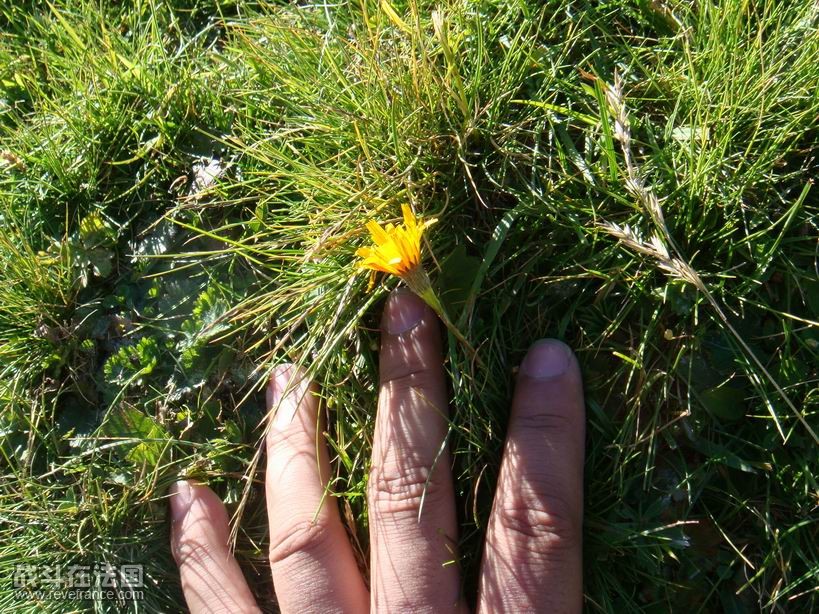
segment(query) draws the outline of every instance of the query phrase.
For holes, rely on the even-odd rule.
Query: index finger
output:
[[[274,371],[268,391],[270,409],[274,412],[266,439],[267,447],[266,493],[270,530],[270,563],[278,604],[282,612],[366,612],[369,598],[340,518],[335,498],[328,495],[327,487],[330,476],[330,466],[327,448],[322,440],[316,386],[308,380],[305,371],[292,365],[282,365]]]

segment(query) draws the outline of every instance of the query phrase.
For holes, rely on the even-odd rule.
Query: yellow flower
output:
[[[366,226],[374,243],[373,247],[363,247],[357,250],[356,255],[362,259],[359,264],[360,268],[372,270],[373,277],[377,271],[394,275],[402,279],[408,287],[432,307],[440,315],[443,309],[433,290],[428,276],[421,263],[421,241],[424,230],[437,220],[431,219],[425,221],[417,219],[408,204],[402,205],[403,225],[397,226],[390,223],[383,227],[375,221],[368,222]]]
[[[359,265],[361,267],[402,277],[420,264],[421,240],[424,229],[435,222],[430,220],[419,224],[409,206],[405,204],[402,208],[404,222],[403,226],[395,226],[389,223],[384,229],[375,221],[368,222],[366,226],[370,233],[375,245],[371,247],[360,248],[356,253],[362,260]]]
[[[377,271],[397,276],[438,315],[456,339],[464,345],[479,363],[480,359],[468,341],[452,322],[446,313],[432,286],[430,279],[421,262],[421,240],[425,229],[434,223],[436,219],[422,220],[416,219],[409,205],[403,204],[402,209],[404,223],[400,227],[388,223],[385,228],[373,220],[366,224],[375,246],[359,248],[355,254],[362,259],[359,268],[372,270],[371,285]]]

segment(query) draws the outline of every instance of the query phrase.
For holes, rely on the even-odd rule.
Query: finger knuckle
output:
[[[425,501],[438,500],[440,488],[436,477],[429,466],[421,464],[373,468],[370,481],[372,485],[370,495],[370,505],[377,513],[386,514],[393,514],[405,512],[417,512]]]
[[[172,552],[174,559],[179,567],[191,564],[204,564],[214,559],[216,546],[210,542],[198,537],[191,537],[183,536],[173,545]]]
[[[310,453],[315,456],[315,444],[313,436],[307,433],[298,425],[290,425],[288,428],[271,430],[266,437],[266,442],[268,458],[291,457],[300,453]]]
[[[294,519],[271,531],[271,537],[269,553],[269,560],[272,566],[281,566],[285,564],[297,564],[300,559],[322,559],[330,553],[330,527],[327,520],[322,514],[317,519],[307,518]]]
[[[408,362],[403,362],[387,366],[382,368],[381,382],[383,386],[389,387],[392,393],[399,393],[420,390],[427,390],[438,383],[436,378],[441,376],[416,360],[411,360]]]
[[[522,497],[508,497],[495,510],[498,523],[507,538],[535,553],[554,555],[561,552],[573,549],[579,545],[581,540],[581,531],[579,514],[573,505],[560,497],[550,496],[535,501]]]
[[[561,436],[571,431],[576,425],[576,420],[566,411],[561,411],[559,407],[547,410],[541,407],[532,407],[527,405],[518,408],[518,411],[514,418],[516,428],[523,432],[544,436]]]

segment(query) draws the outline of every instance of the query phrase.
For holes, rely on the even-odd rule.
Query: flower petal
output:
[[[405,227],[409,230],[414,231],[417,226],[415,216],[412,211],[408,204],[402,204],[402,210],[404,222]]]
[[[416,218],[410,205],[406,203],[402,205],[403,224],[397,226],[391,222],[383,226],[374,221],[370,221],[366,224],[375,245],[370,247],[362,247],[355,252],[362,259],[359,263],[359,267],[387,273],[402,277],[414,270],[421,260],[421,240],[424,229],[435,220],[426,221]]]
[[[373,221],[369,221],[366,225],[366,227],[370,233],[373,240],[377,245],[382,245],[389,241],[389,236],[384,230],[377,222]]]

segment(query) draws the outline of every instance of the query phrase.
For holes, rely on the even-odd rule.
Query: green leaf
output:
[[[702,454],[707,457],[710,462],[717,463],[748,473],[758,473],[758,470],[771,471],[770,465],[766,463],[749,461],[739,456],[725,446],[702,438],[697,438],[691,442],[692,447]]]
[[[819,281],[813,280],[808,280],[803,283],[802,287],[806,303],[811,313],[815,314],[819,313]]]
[[[745,416],[745,395],[741,390],[728,386],[722,386],[709,389],[699,393],[699,397],[701,402],[708,412],[719,419],[731,422],[739,420]]]
[[[86,402],[84,398],[70,394],[65,396],[62,409],[56,421],[57,431],[63,439],[67,439],[71,447],[82,447],[84,441],[90,437],[99,424],[99,418],[94,406]]]
[[[111,274],[113,267],[112,259],[114,255],[111,251],[103,249],[95,249],[87,251],[85,255],[92,268],[94,275],[101,278],[104,278]]]
[[[117,235],[116,230],[112,227],[97,213],[93,213],[83,218],[80,224],[79,235],[80,242],[86,249],[91,250],[105,246],[111,246],[115,244]]]
[[[103,371],[105,383],[102,390],[106,398],[110,401],[118,396],[122,390],[132,385],[141,385],[144,381],[145,377],[150,375],[160,363],[160,348],[156,339],[149,337],[142,337],[135,345],[124,345],[114,354],[108,358],[103,367]]]
[[[169,437],[167,431],[153,419],[137,409],[128,407],[120,410],[112,415],[104,425],[103,430],[106,436],[125,440],[121,449],[127,450],[124,457],[135,465],[153,467],[158,464]]]
[[[463,327],[476,300],[482,284],[508,233],[521,213],[521,204],[507,211],[493,231],[491,239],[487,242],[484,256],[470,286],[466,304],[457,324],[459,328]]]
[[[480,266],[480,259],[467,254],[465,245],[460,244],[453,251],[441,264],[441,271],[437,279],[437,292],[448,313],[453,319],[457,319],[469,296],[470,289]]]

